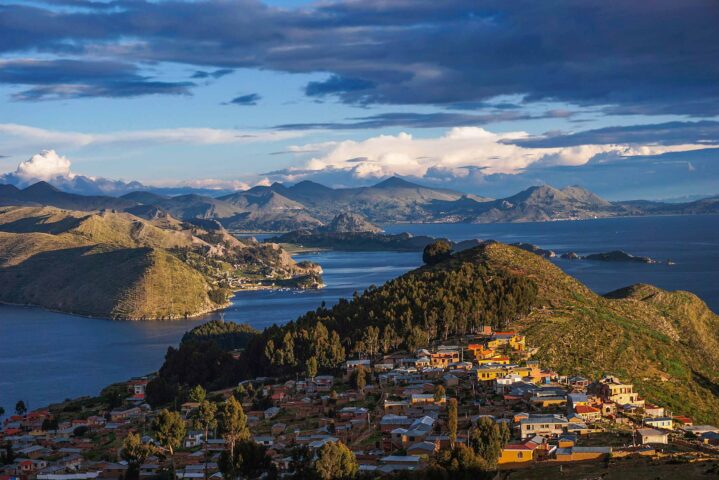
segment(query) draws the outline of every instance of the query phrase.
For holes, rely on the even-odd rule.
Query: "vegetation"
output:
[[[353,478],[358,472],[358,464],[354,455],[347,446],[340,442],[326,442],[319,450],[317,454],[317,458],[314,464],[314,470],[318,478],[325,480],[340,480]]]
[[[451,243],[445,240],[438,240],[426,246],[423,251],[423,262],[429,265],[434,265],[450,258],[452,251],[452,247]]]
[[[244,348],[252,338],[261,332],[246,324],[240,324],[233,322],[225,322],[213,320],[196,327],[183,335],[182,342],[199,341],[210,340],[227,350],[234,350]]]
[[[374,354],[404,348],[411,350],[427,346],[430,341],[473,332],[485,324],[502,329],[510,322],[528,314],[536,298],[536,286],[526,278],[496,269],[486,263],[463,261],[457,258],[439,264],[418,269],[387,283],[381,289],[371,286],[361,295],[355,295],[350,301],[342,299],[331,309],[321,307],[281,327],[273,326],[251,341],[246,350],[247,375],[279,375],[305,372],[308,363],[313,356],[316,360],[320,371],[336,370],[345,360],[347,353]]]
[[[185,436],[186,432],[186,425],[181,415],[177,412],[162,409],[152,423],[152,429],[156,439],[160,445],[169,453],[172,463],[173,476],[176,475],[174,464],[174,450],[180,447]]]
[[[0,302],[35,305],[76,314],[123,319],[172,319],[193,316],[225,306],[233,290],[248,282],[285,281],[291,286],[319,283],[319,272],[315,265],[298,266],[289,255],[276,245],[256,243],[253,239],[241,242],[221,229],[211,231],[165,216],[146,220],[128,213],[71,211],[47,207],[0,207]]]

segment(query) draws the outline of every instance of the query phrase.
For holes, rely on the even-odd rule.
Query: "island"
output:
[[[126,320],[187,318],[226,307],[234,291],[246,289],[287,288],[318,288],[322,286],[321,267],[310,262],[297,263],[278,245],[234,238],[216,221],[206,220],[181,221],[162,211],[151,209],[131,213],[104,209],[92,212],[69,210],[43,206],[0,207],[0,302],[36,306],[73,314]]]

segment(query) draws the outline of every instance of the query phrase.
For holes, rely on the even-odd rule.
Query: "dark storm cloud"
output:
[[[225,105],[253,106],[257,104],[261,98],[260,94],[254,93],[243,95],[234,98],[228,102],[225,103]]]
[[[60,98],[103,97],[129,97],[153,94],[188,94],[193,84],[189,82],[162,82],[139,74],[137,67],[129,63],[102,61],[55,60],[33,61],[15,60],[0,63],[0,83],[27,86],[32,86],[13,95],[13,99],[24,101],[33,101]]]
[[[394,127],[417,128],[448,128],[462,126],[479,126],[491,123],[522,120],[528,120],[550,118],[569,118],[573,113],[562,110],[550,110],[538,115],[515,111],[502,111],[483,114],[468,114],[449,112],[423,113],[404,112],[398,113],[386,113],[349,119],[349,121],[343,122],[297,123],[279,125],[274,128],[282,130],[312,130],[316,129],[339,130],[368,129]]]
[[[109,6],[77,1],[78,9],[43,8],[14,4],[0,6],[0,50],[7,52],[41,51],[63,55],[75,52],[101,52],[134,62],[167,61],[211,68],[253,67],[290,72],[326,72],[329,79],[307,85],[309,95],[335,95],[344,102],[446,105],[485,101],[499,95],[522,95],[525,102],[556,100],[584,106],[602,106],[615,113],[677,113],[701,117],[719,114],[719,11],[714,0],[658,0],[653,2],[609,0],[521,0],[510,2],[495,0],[419,0],[331,2],[298,9],[273,8],[254,0],[197,2],[120,0]]]
[[[719,122],[709,120],[694,122],[669,122],[660,124],[638,125],[600,128],[569,134],[556,133],[534,138],[509,141],[504,142],[530,148],[543,148],[566,147],[594,144],[598,145],[617,144],[658,144],[663,145],[702,144],[712,145],[719,144]]]

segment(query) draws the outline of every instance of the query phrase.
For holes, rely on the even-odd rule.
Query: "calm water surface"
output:
[[[29,308],[0,306],[0,403],[8,412],[18,399],[24,399],[33,408],[74,396],[96,394],[106,384],[154,371],[160,366],[167,346],[177,344],[185,330],[220,315],[216,314],[189,321],[157,322],[121,322],[77,317]],[[662,260],[671,259],[677,263],[672,266],[555,260],[557,264],[601,294],[637,282],[651,283],[667,289],[686,289],[700,295],[715,311],[719,311],[719,216],[688,216],[684,217],[649,217],[523,224],[469,225],[396,225],[386,228],[391,232],[407,231],[460,240],[475,238],[530,242],[560,252],[573,251],[584,254],[623,249],[633,254],[650,256]],[[291,320],[324,301],[330,304],[372,284],[378,285],[419,265],[422,257],[417,253],[374,252],[370,253],[323,252],[295,256],[299,260],[312,260],[324,266],[326,289],[305,292],[283,291],[244,292],[235,296],[232,306],[224,312],[224,320],[250,323],[258,328]]]

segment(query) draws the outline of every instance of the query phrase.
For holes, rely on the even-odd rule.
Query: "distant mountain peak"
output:
[[[57,193],[62,191],[49,183],[45,181],[40,181],[22,189],[26,192],[35,194],[42,193]]]
[[[396,176],[394,176],[374,185],[373,188],[421,188],[421,186],[408,181]]]

